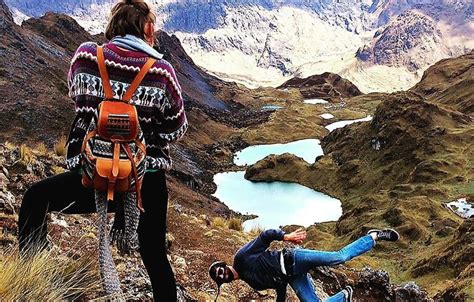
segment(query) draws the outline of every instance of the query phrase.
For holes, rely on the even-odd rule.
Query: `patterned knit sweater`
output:
[[[132,97],[130,103],[136,106],[141,127],[145,138],[147,153],[146,165],[147,169],[158,169],[169,170],[172,164],[168,144],[181,138],[186,131],[188,126],[180,87],[173,68],[166,60],[161,59],[156,61]],[[66,163],[68,169],[78,169],[81,165],[81,146],[86,132],[99,104],[104,99],[104,93],[97,62],[96,48],[97,44],[88,42],[81,45],[77,50],[71,62],[68,78],[69,95],[75,102],[76,117],[72,125],[68,140],[68,147]],[[104,47],[104,55],[106,64],[115,98],[121,98],[140,69],[149,57],[146,53],[124,50],[109,42]]]

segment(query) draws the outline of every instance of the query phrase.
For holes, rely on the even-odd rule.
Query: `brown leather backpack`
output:
[[[146,149],[143,134],[140,127],[136,107],[129,103],[135,91],[156,60],[151,58],[145,63],[121,99],[114,97],[106,67],[102,46],[97,46],[97,59],[105,97],[98,107],[96,113],[82,144],[83,172],[82,182],[84,186],[101,191],[107,192],[107,200],[113,201],[115,192],[123,192],[136,191],[138,208],[143,211],[140,192],[143,177],[145,170]]]

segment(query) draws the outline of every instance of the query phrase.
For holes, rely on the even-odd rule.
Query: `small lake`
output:
[[[314,163],[317,156],[323,155],[323,151],[320,145],[320,141],[316,139],[306,139],[283,144],[279,144],[257,145],[248,147],[238,152],[234,156],[234,163],[240,166],[251,165],[271,154],[280,155],[284,153],[291,153],[302,158],[309,163]]]
[[[262,106],[261,110],[262,112],[271,111],[275,111],[283,108],[282,106],[276,105],[265,105],[263,106]]]
[[[326,104],[329,102],[323,99],[317,98],[313,98],[315,99],[308,99],[304,100],[304,103],[309,104]]]
[[[340,121],[333,123],[330,124],[325,127],[326,128],[331,132],[335,130],[336,129],[344,127],[351,124],[361,122],[370,121],[372,120],[372,116],[368,115],[370,116],[368,116],[364,118],[352,120],[346,120]]]
[[[217,190],[213,195],[221,200],[230,208],[243,214],[255,214],[260,217],[244,222],[244,230],[250,230],[255,223],[264,228],[278,228],[279,226],[293,224],[301,225],[306,227],[316,222],[336,221],[342,214],[341,202],[337,199],[298,184],[279,182],[273,182],[269,183],[261,182],[256,183],[249,181],[244,178],[245,171],[240,171],[236,172],[225,172],[214,175],[214,181],[217,185]]]

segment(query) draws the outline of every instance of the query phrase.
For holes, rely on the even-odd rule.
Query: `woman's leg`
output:
[[[40,181],[32,185],[25,194],[20,208],[18,226],[19,231],[18,236],[20,251],[25,251],[30,247],[45,247],[47,231],[46,216],[48,212],[55,211],[59,211],[65,213],[91,213],[96,211],[95,207],[93,191],[84,187],[81,182],[81,176],[79,172],[66,172]]]
[[[140,214],[140,221],[138,229],[141,256],[150,278],[152,284],[154,299],[157,301],[176,301],[177,298],[175,278],[168,260],[166,250],[165,244],[167,216],[168,194],[166,183],[166,177],[164,171],[145,173],[142,188],[142,201],[145,212]]]
[[[318,302],[320,301],[316,294],[311,278],[309,274],[302,274],[291,278],[290,282],[290,285],[295,292],[298,297],[300,301],[305,302],[305,301]]]
[[[370,250],[375,244],[375,240],[369,235],[360,238],[336,252],[329,252],[305,249],[296,249],[294,253],[294,275],[306,274],[310,270],[318,266],[328,266],[340,264],[345,262]]]

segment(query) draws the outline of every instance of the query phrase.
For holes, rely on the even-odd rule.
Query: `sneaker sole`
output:
[[[353,290],[351,286],[346,286],[345,289],[348,293],[348,298],[347,302],[352,302],[353,300]]]
[[[388,230],[394,233],[395,233],[397,238],[394,240],[383,239],[381,240],[396,242],[394,241],[398,241],[400,238],[400,236],[398,232],[393,229],[386,229],[382,230],[378,229],[372,229],[368,231],[367,234],[370,234],[372,232],[379,232],[383,231]]]

